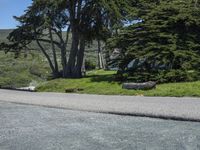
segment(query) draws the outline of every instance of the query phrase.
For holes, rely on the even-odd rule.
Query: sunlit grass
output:
[[[58,79],[46,82],[41,85],[37,88],[38,91],[43,92],[65,92],[66,89],[82,89],[81,91],[77,91],[77,93],[91,94],[112,95],[127,95],[148,96],[174,96],[178,97],[187,96],[200,96],[200,81],[195,82],[177,83],[162,84],[158,85],[156,89],[146,91],[128,90],[122,89],[122,87],[121,83],[114,81],[114,76],[113,78],[114,71],[108,71],[98,70],[100,71],[95,70],[95,71],[88,72],[87,77],[80,79]]]

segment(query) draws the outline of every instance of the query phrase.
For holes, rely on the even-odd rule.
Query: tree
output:
[[[72,44],[67,67],[67,75],[75,77],[80,77],[81,75],[81,69],[80,69],[83,61],[84,53],[85,42],[82,41],[90,41],[94,39],[98,38],[106,37],[101,35],[103,34],[101,33],[107,33],[111,31],[112,31],[112,27],[116,24],[118,24],[124,20],[126,15],[124,14],[128,14],[128,3],[131,1],[125,0],[126,1],[116,0],[112,1],[98,0],[77,0],[73,1],[68,1],[67,4],[69,12],[70,23],[71,27],[72,39]],[[78,49],[79,44],[81,48],[78,51]]]
[[[157,72],[162,70],[167,73],[171,70],[181,70],[187,73],[190,70],[194,70],[199,71],[200,57],[200,16],[199,17],[200,10],[196,8],[195,2],[191,0],[185,1],[174,0],[172,1],[161,1],[156,3],[153,8],[143,15],[140,15],[142,22],[135,24],[124,29],[118,36],[111,39],[109,44],[111,48],[116,47],[122,49],[122,58],[119,63],[119,66],[122,72],[128,72],[131,76],[137,72],[146,72],[150,73]],[[127,67],[131,61],[135,66],[132,65],[132,69]]]
[[[28,7],[25,14],[19,17],[14,17],[19,23],[20,21],[20,26],[19,26],[9,34],[8,38],[11,44],[0,44],[8,51],[13,50],[18,53],[26,49],[30,49],[30,44],[34,42],[38,45],[39,48],[46,58],[52,71],[53,77],[56,77],[55,78],[60,76],[57,59],[56,48],[58,48],[62,54],[62,56],[66,56],[66,48],[68,40],[68,35],[69,33],[66,34],[66,39],[65,41],[61,30],[67,26],[68,19],[66,14],[62,8],[61,5],[62,5],[62,1],[56,1],[56,3],[52,1],[45,0],[41,1],[39,0],[35,0],[37,1],[33,1],[32,6]],[[45,44],[51,45],[51,50],[44,47]],[[61,58],[63,66],[66,58],[62,57]],[[54,40],[53,33],[57,38],[59,40]],[[50,55],[50,52],[52,52],[52,55]]]
[[[88,43],[95,39],[105,39],[105,34],[103,35],[102,33],[111,33],[114,25],[119,24],[124,20],[129,12],[129,6],[130,0],[115,0],[111,1],[99,0],[56,0],[58,1],[50,0],[34,0],[31,6],[26,10],[25,14],[19,17],[14,17],[20,22],[20,26],[10,34],[9,39],[14,43],[22,47],[26,46],[32,42],[36,42],[41,50],[48,61],[54,75],[56,76],[59,74],[57,60],[56,48],[60,49],[61,56],[62,72],[62,77],[78,78],[83,76],[81,70],[83,63],[85,47]],[[53,55],[53,62],[48,52],[43,46],[43,43],[50,43]],[[70,51],[67,57],[67,47],[69,35],[70,33],[72,37],[72,41]],[[67,28],[67,33],[65,38],[63,37],[62,30]],[[55,40],[52,35],[56,35],[59,40]]]

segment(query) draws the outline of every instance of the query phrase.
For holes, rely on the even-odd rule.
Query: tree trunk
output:
[[[81,68],[82,72],[82,76],[86,76],[86,72],[85,63],[85,55],[83,59],[82,70]]]
[[[63,78],[66,78],[67,76],[67,63],[66,52],[66,48],[64,44],[65,43],[62,43],[61,50],[61,58],[62,70],[62,74]]]
[[[56,72],[53,64],[48,54],[47,54],[45,50],[39,41],[36,39],[36,42],[40,48],[42,52],[46,58],[49,64],[52,71],[53,76],[57,76],[57,72]]]
[[[63,42],[64,46],[63,44],[61,51],[62,57],[61,56],[62,62],[63,76],[63,78],[67,78],[68,77],[68,73],[67,69],[68,71],[67,64],[67,56],[66,51],[69,39],[69,37],[71,26],[69,26],[66,33],[66,37],[65,42],[63,39],[64,43]]]
[[[81,37],[79,50],[77,56],[77,61],[76,66],[73,73],[73,77],[77,78],[81,78],[82,76],[82,70],[84,57],[85,47],[85,41],[83,37],[82,39]]]
[[[77,54],[78,53],[79,41],[79,34],[76,28],[75,30],[75,27],[72,27],[72,43],[69,57],[67,67],[67,77],[69,77],[73,78],[74,76],[74,74],[73,73],[76,66],[75,67]]]
[[[58,67],[57,58],[55,47],[54,43],[53,42],[52,30],[49,28],[49,31],[51,43],[52,50],[54,63],[54,70],[55,68],[54,72],[58,75],[56,76],[59,76],[59,71]]]
[[[72,0],[70,1],[69,2],[69,14],[70,24],[72,36],[72,41],[71,48],[68,61],[67,68],[67,77],[73,78],[78,76],[76,75],[79,73],[75,73],[77,68],[76,64],[77,58],[78,60],[77,56],[79,49],[80,39],[79,34],[80,21],[82,5],[83,0]]]
[[[103,60],[101,50],[101,42],[102,41],[98,40],[98,69],[103,69]]]
[[[66,70],[67,66],[67,51],[66,53],[67,43],[69,41],[64,41],[62,34],[62,30],[61,29],[58,31],[54,30],[59,39],[60,39],[59,46],[61,54],[61,58],[62,72],[62,77],[65,78],[67,77],[67,70],[66,72],[67,68]],[[69,32],[68,30],[67,35]],[[68,40],[67,38],[66,40]]]

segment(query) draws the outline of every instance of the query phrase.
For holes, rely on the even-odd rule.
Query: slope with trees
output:
[[[86,45],[90,44],[94,39],[102,40],[106,38],[112,31],[114,25],[119,24],[123,21],[125,15],[128,11],[128,0],[124,1],[118,0],[108,2],[103,0],[99,1],[93,0],[60,0],[56,1],[50,0],[34,0],[32,4],[26,11],[24,15],[15,18],[20,24],[17,29],[10,33],[9,38],[11,44],[1,44],[1,47],[8,51],[13,49],[17,54],[22,50],[28,50],[29,43],[36,42],[42,52],[48,61],[50,67],[54,76],[59,77],[60,76],[66,78],[78,78],[82,77],[82,72],[81,70],[83,65],[85,49]],[[51,48],[53,56],[51,59],[44,46],[44,43],[51,44]],[[57,60],[57,53],[56,48],[60,49],[59,50],[62,68],[60,71]],[[65,29],[67,29],[67,33],[65,37],[63,37],[62,32]],[[70,45],[70,51],[69,55],[67,55],[67,45]],[[72,41],[70,44],[68,41],[70,33],[72,37]],[[58,40],[55,40],[53,35],[56,35]]]

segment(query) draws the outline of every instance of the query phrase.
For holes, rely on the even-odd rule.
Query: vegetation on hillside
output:
[[[46,62],[36,53],[32,53],[32,55],[28,55],[28,57],[24,57],[24,55],[20,55],[18,58],[14,58],[14,54],[13,53],[9,53],[5,55],[3,52],[0,52],[0,88],[16,88],[29,86],[31,84],[32,86],[36,86],[41,82],[45,81],[48,77],[50,73],[49,67],[48,66]]]
[[[0,87],[3,88],[14,88],[25,87],[31,85],[36,86],[42,82],[53,78],[51,75],[51,71],[48,65],[48,63],[39,50],[36,44],[37,43],[31,43],[31,48],[32,46],[33,50],[26,53],[22,53],[17,57],[15,57],[15,53],[6,53],[2,50],[0,53]],[[86,47],[86,53],[85,51],[86,59],[86,70],[88,70],[95,69],[97,64],[97,43],[95,40],[91,45],[91,46]],[[6,30],[2,29],[1,31],[0,29],[0,42],[4,42],[7,41],[7,37],[12,30]],[[49,54],[51,55],[51,52],[49,51],[50,45],[46,44],[45,46]],[[65,32],[63,32],[63,35],[65,35]],[[71,41],[71,39],[68,40]],[[60,62],[60,60],[57,61]]]
[[[65,78],[82,78],[82,70],[84,59],[85,49],[88,43],[94,40],[105,40],[109,34],[111,34],[115,25],[120,24],[124,21],[126,17],[129,12],[129,6],[130,0],[115,0],[111,1],[97,0],[99,1],[77,0],[73,1],[69,0],[59,0],[55,1],[43,0],[34,0],[31,6],[29,6],[23,15],[15,18],[20,24],[15,30],[11,32],[8,38],[10,43],[2,43],[1,46],[3,48],[7,51],[14,51],[18,54],[23,50],[25,51],[29,49],[28,45],[33,42],[36,42],[40,50],[46,58],[47,60],[53,75],[56,78],[62,77]],[[51,45],[52,59],[47,52],[46,49],[42,43],[46,43]],[[67,32],[66,36],[63,36],[62,31],[67,28]],[[61,62],[62,69],[59,69],[58,60],[59,58]],[[67,45],[70,45],[69,55],[67,55]],[[56,46],[59,49],[60,57],[57,56]],[[68,40],[71,33],[72,42],[70,44]],[[53,38],[53,33],[59,40],[57,41]]]

